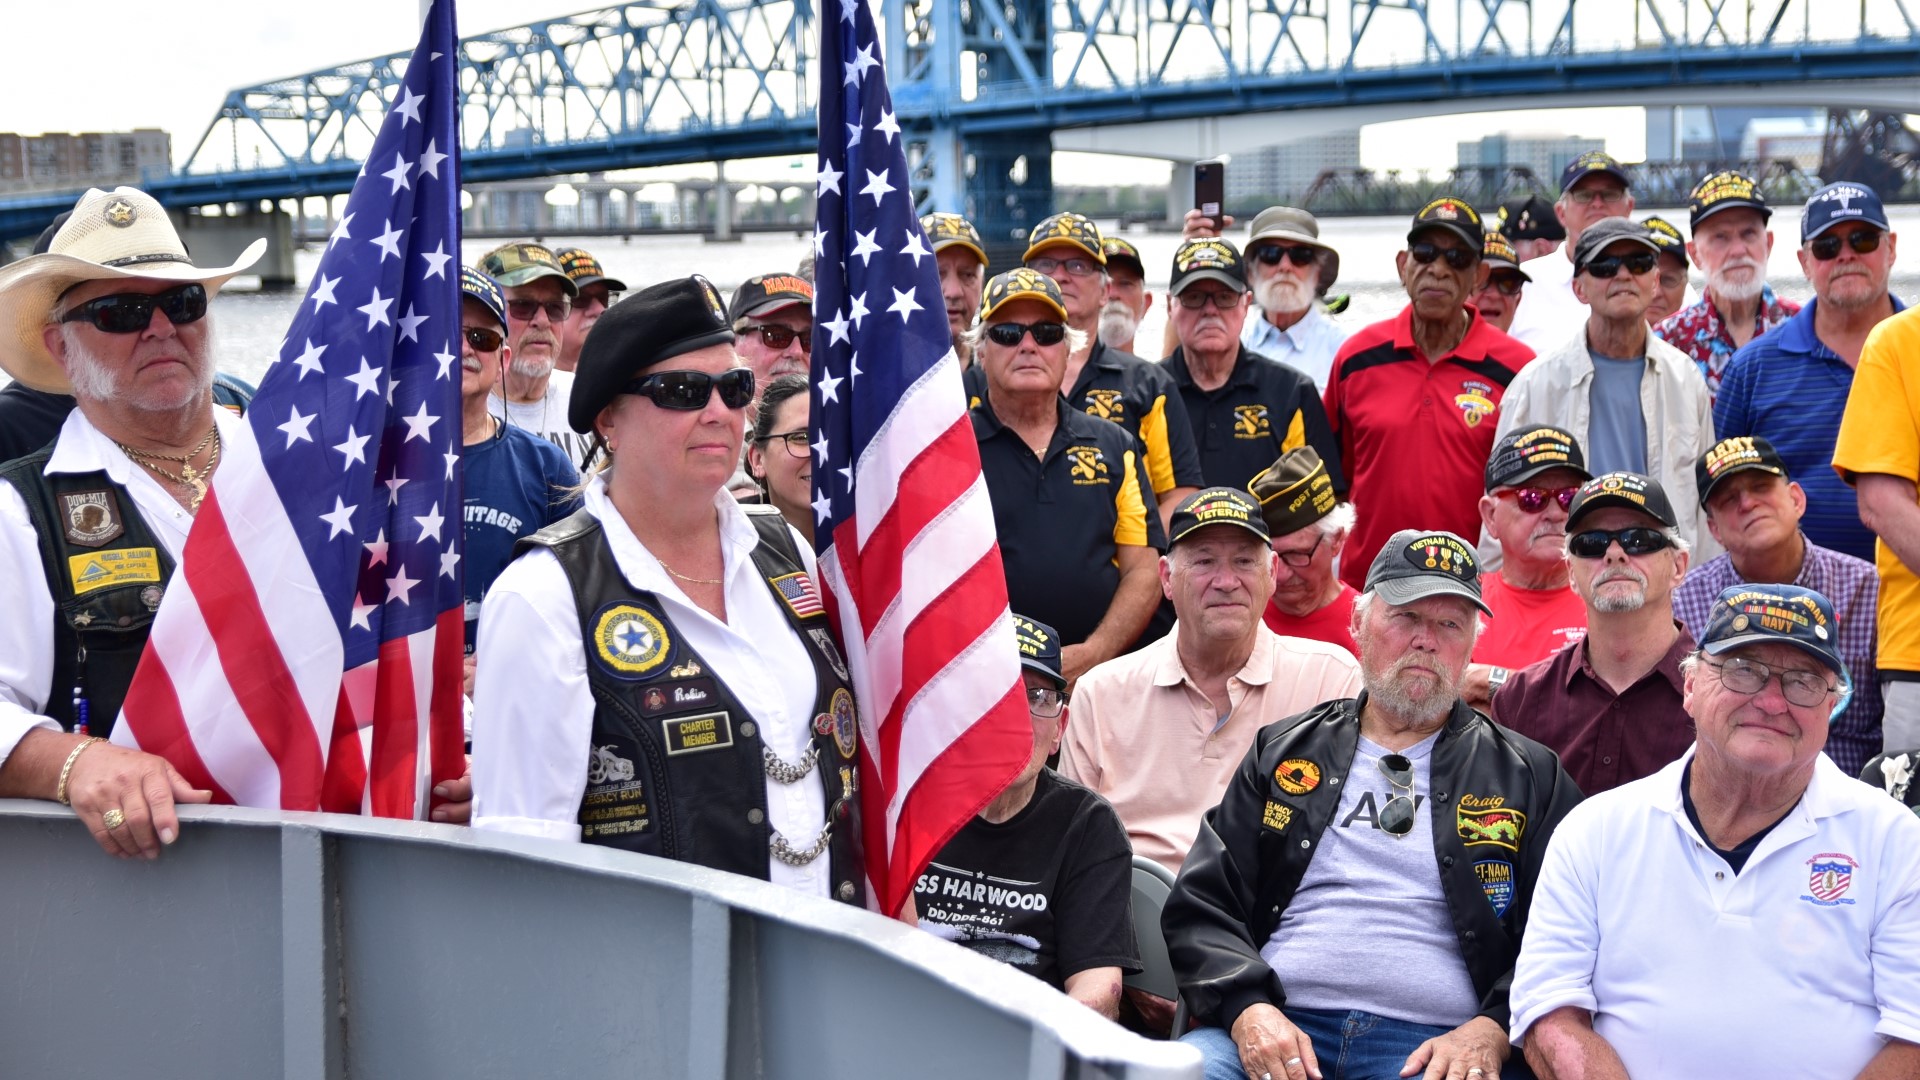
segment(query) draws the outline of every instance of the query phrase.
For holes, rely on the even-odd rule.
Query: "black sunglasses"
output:
[[[1422,264],[1429,264],[1442,257],[1450,267],[1456,270],[1465,270],[1472,266],[1480,257],[1478,253],[1467,248],[1443,248],[1426,240],[1412,244],[1407,251],[1415,261]]]
[[[467,343],[479,352],[491,352],[497,350],[503,344],[503,337],[498,331],[484,327],[463,327],[462,333]]]
[[[1878,249],[1884,233],[1876,229],[1859,229],[1844,236],[1844,241],[1856,254],[1868,254]],[[1821,261],[1830,261],[1839,255],[1843,237],[1830,233],[1815,238],[1807,243],[1806,248],[1815,259]]]
[[[1031,334],[1035,344],[1044,347],[1055,345],[1064,340],[1066,333],[1065,324],[1054,321],[1041,321],[1028,324],[1013,322],[997,322],[988,326],[986,332],[988,339],[997,344],[1006,347],[1017,347],[1026,335]]]
[[[758,333],[763,344],[769,349],[784,350],[798,337],[802,351],[811,353],[812,328],[797,330],[787,326],[776,324],[763,324],[749,328]]]
[[[559,300],[542,302],[533,300],[508,300],[506,306],[508,313],[513,319],[524,322],[530,322],[537,312],[544,310],[550,323],[556,324],[566,321],[572,310],[571,300],[563,298]]]
[[[1509,272],[1490,276],[1484,289],[1496,291],[1502,295],[1511,297],[1520,295],[1525,284],[1525,280],[1517,273]]]
[[[1609,279],[1615,277],[1623,264],[1632,275],[1646,274],[1657,266],[1659,255],[1649,251],[1623,255],[1604,256],[1588,261],[1582,272],[1597,279]]]
[[[628,383],[621,392],[647,396],[658,408],[691,411],[705,408],[717,388],[723,404],[730,409],[744,409],[752,399],[755,386],[754,374],[749,368],[735,368],[717,375],[695,370],[676,370],[654,373]]]
[[[1397,794],[1382,807],[1378,821],[1380,829],[1398,838],[1408,835],[1414,827],[1416,808],[1413,793],[1414,772],[1412,762],[1401,754],[1388,754],[1378,759],[1376,765],[1396,789],[1405,789],[1405,794]]]
[[[1268,266],[1277,265],[1285,258],[1290,259],[1296,266],[1305,267],[1314,265],[1319,257],[1318,249],[1304,245],[1283,246],[1277,245],[1262,245],[1254,249],[1249,255],[1257,261]]]
[[[1612,531],[1594,530],[1579,532],[1568,537],[1567,548],[1569,555],[1584,559],[1603,559],[1611,543],[1618,542],[1623,552],[1630,556],[1642,556],[1670,548],[1672,544],[1668,537],[1659,530],[1645,527],[1631,527]]]
[[[208,297],[204,285],[196,282],[187,284],[156,294],[120,293],[101,296],[78,305],[61,317],[62,323],[89,322],[103,332],[118,334],[139,333],[150,325],[152,313],[158,307],[175,326],[200,320],[206,314]]]

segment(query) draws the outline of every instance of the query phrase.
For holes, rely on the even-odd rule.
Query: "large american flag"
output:
[[[216,801],[289,809],[423,817],[432,784],[462,773],[461,666],[463,627],[461,583],[459,225],[457,54],[452,0],[434,0],[418,46],[280,352],[245,415],[253,438],[230,440],[160,609],[113,738],[166,757],[194,786],[213,789]]]
[[[867,753],[860,759],[866,869],[882,911],[897,912],[925,864],[958,829],[998,794],[1030,758],[1033,745],[994,523],[932,257],[911,202],[910,179],[869,6],[864,0],[824,0],[821,33],[812,425],[814,508],[826,602],[849,659]]]

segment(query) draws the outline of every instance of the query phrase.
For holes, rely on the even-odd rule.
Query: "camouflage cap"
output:
[[[478,268],[506,287],[520,286],[545,277],[553,277],[560,280],[568,297],[578,297],[578,287],[551,250],[542,245],[529,242],[508,242],[483,255]]]

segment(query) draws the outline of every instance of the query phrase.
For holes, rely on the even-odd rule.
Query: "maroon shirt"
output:
[[[1678,665],[1696,646],[1692,636],[1682,628],[1675,642],[1656,667],[1617,697],[1592,669],[1584,640],[1513,674],[1492,699],[1492,718],[1498,723],[1541,742],[1559,754],[1564,768],[1585,794],[1591,795],[1649,775],[1680,758],[1695,740],[1694,723],[1683,707],[1684,678]]]

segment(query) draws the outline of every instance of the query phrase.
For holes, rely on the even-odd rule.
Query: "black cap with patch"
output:
[[[1677,517],[1663,488],[1655,479],[1642,475],[1617,470],[1594,478],[1579,487],[1569,508],[1565,529],[1570,536],[1581,519],[1593,512],[1610,507],[1617,507],[1644,512],[1668,528],[1677,527]]]
[[[1631,177],[1623,166],[1612,156],[1602,151],[1592,151],[1581,154],[1571,161],[1563,170],[1561,178],[1561,190],[1563,194],[1568,191],[1582,178],[1597,173],[1612,176],[1626,186],[1631,186]]]
[[[1700,505],[1705,506],[1714,487],[1727,476],[1744,471],[1763,471],[1790,481],[1784,461],[1768,440],[1758,436],[1745,436],[1723,439],[1710,448],[1696,463],[1695,476]]]
[[[657,283],[630,294],[605,310],[585,340],[575,372],[568,411],[569,424],[575,432],[588,433],[601,410],[644,370],[668,359],[714,345],[736,340],[717,290],[706,278],[695,275]]]
[[[1683,265],[1690,268],[1691,262],[1686,249],[1686,240],[1675,225],[1658,216],[1649,216],[1640,222],[1653,242],[1661,253],[1677,256]]]
[[[1514,241],[1536,239],[1562,242],[1566,237],[1565,229],[1559,222],[1552,203],[1536,194],[1531,194],[1502,205],[1500,209],[1500,231]]]
[[[1553,469],[1564,468],[1578,473],[1583,481],[1592,478],[1585,466],[1583,453],[1577,438],[1563,429],[1542,425],[1518,429],[1496,444],[1484,472],[1485,490],[1491,492],[1498,488],[1511,486]]]
[[[1690,194],[1688,204],[1691,228],[1697,231],[1701,222],[1713,214],[1729,209],[1739,208],[1752,209],[1759,213],[1763,221],[1769,219],[1772,212],[1757,181],[1753,178],[1734,171],[1722,171],[1707,175],[1696,185]]]
[[[1774,643],[1790,645],[1815,658],[1846,680],[1848,671],[1837,650],[1837,621],[1832,602],[1820,592],[1792,585],[1764,584],[1743,584],[1730,587],[1717,596],[1710,611],[1706,631],[1700,642],[1703,651],[1714,657],[1747,645]]]
[[[1067,684],[1062,667],[1062,648],[1059,634],[1053,627],[1015,613],[1011,615],[1022,668],[1034,671],[1052,680],[1058,689],[1064,690]]]
[[[1480,215],[1464,200],[1451,196],[1442,196],[1431,201],[1415,215],[1407,238],[1410,245],[1421,232],[1437,228],[1449,232],[1467,243],[1476,256],[1481,255],[1485,245],[1483,224]]]
[[[1478,566],[1471,544],[1457,535],[1443,531],[1400,530],[1391,536],[1376,556],[1368,572],[1364,590],[1395,606],[1404,606],[1429,597],[1448,595],[1464,598],[1488,616],[1494,614],[1482,598]]]
[[[744,318],[758,318],[790,306],[801,306],[810,310],[814,296],[813,283],[795,274],[768,274],[753,277],[742,283],[733,295],[727,318],[736,322]]]
[[[1259,504],[1249,493],[1224,487],[1206,488],[1185,499],[1177,506],[1169,520],[1169,545],[1176,544],[1189,535],[1203,528],[1214,525],[1227,525],[1239,527],[1255,535],[1264,543],[1272,539]]]
[[[1212,237],[1201,237],[1184,241],[1175,252],[1169,287],[1170,294],[1177,296],[1191,283],[1201,280],[1213,280],[1229,286],[1241,294],[1248,291],[1244,264],[1239,251],[1230,241]]]

